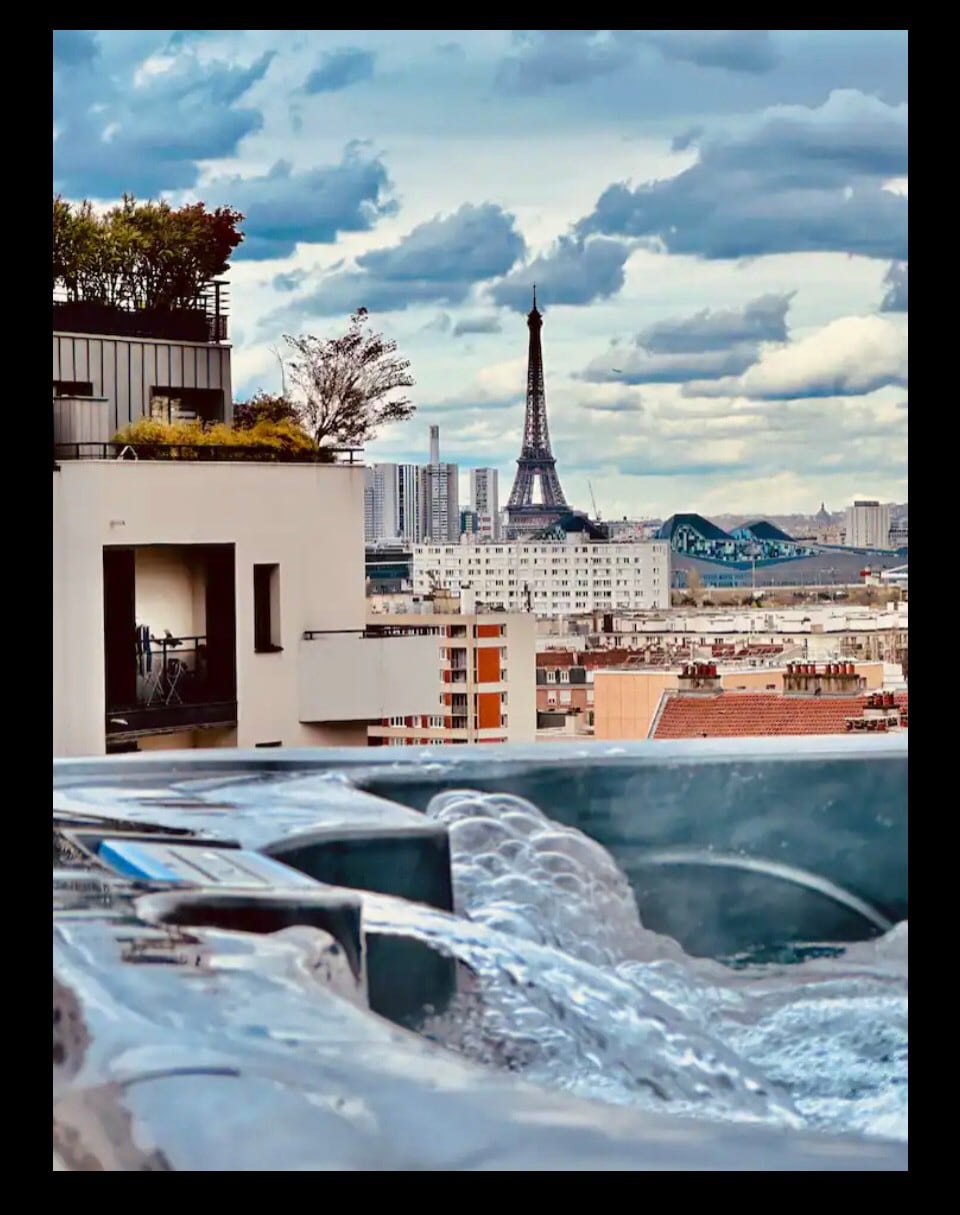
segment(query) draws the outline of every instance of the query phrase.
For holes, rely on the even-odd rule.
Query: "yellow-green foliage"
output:
[[[155,451],[164,448],[218,447],[229,448],[261,449],[264,458],[281,454],[321,456],[310,437],[297,422],[290,420],[276,422],[262,421],[247,429],[237,429],[225,423],[205,424],[199,421],[180,421],[167,423],[149,418],[142,418],[117,433],[113,442],[141,449],[154,449],[156,454],[168,455],[172,458],[190,458],[188,451]],[[247,454],[237,451],[238,458]],[[251,451],[250,458],[257,459],[256,455]]]

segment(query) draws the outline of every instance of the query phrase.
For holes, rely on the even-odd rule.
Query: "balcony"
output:
[[[206,636],[179,638],[165,637],[137,643],[132,647],[129,660],[135,671],[135,699],[113,697],[106,710],[106,736],[108,743],[126,741],[145,736],[207,728],[231,728],[237,724],[237,701],[232,688],[211,674]]]
[[[202,344],[218,344],[227,342],[228,329],[227,320],[229,294],[226,282],[214,281],[207,284],[191,307],[169,308],[139,308],[124,304],[113,304],[95,300],[69,299],[64,291],[54,292],[52,325],[55,332],[109,336]]]
[[[304,633],[299,648],[299,720],[305,724],[357,721],[379,721],[393,717],[428,715],[436,711],[437,657],[436,637],[429,635],[388,636],[373,629],[342,632],[309,631]]]

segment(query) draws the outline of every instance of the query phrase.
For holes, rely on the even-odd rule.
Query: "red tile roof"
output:
[[[775,735],[829,735],[846,733],[846,718],[863,716],[867,697],[809,696],[730,692],[694,695],[666,692],[652,735],[656,739],[676,739],[702,737],[753,737]],[[907,709],[907,693],[897,693],[895,700],[898,708]]]
[[[616,667],[622,665],[638,651],[623,649],[604,649],[589,651],[551,650],[536,654],[536,664],[538,668],[560,669],[578,666],[590,670],[602,667]]]

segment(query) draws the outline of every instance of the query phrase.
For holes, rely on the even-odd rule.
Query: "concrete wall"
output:
[[[365,726],[353,724],[326,727],[302,725],[298,719],[299,639],[305,630],[362,630],[365,621],[361,467],[258,464],[206,464],[195,466],[143,461],[67,461],[54,474],[54,754],[65,756],[104,754],[104,667],[102,549],[107,545],[132,546],[232,544],[236,545],[237,661],[239,717],[236,744],[282,741],[283,745],[364,744]],[[253,564],[274,563],[281,565],[281,633],[284,650],[274,654],[253,653]],[[143,593],[155,605],[160,564],[168,559],[153,552],[138,559],[146,576]],[[166,603],[170,611],[187,611],[188,579],[183,571],[174,578],[175,593]]]
[[[678,675],[674,672],[597,671],[594,675],[594,726],[596,739],[614,740],[647,738],[663,692],[678,687]]]
[[[436,640],[432,637],[364,638],[355,634],[325,636],[299,642],[300,661],[299,716],[303,722],[333,722],[435,713],[437,708],[436,661]]]
[[[204,636],[206,628],[205,572],[202,564],[189,548],[154,547],[136,550],[135,558],[136,618],[138,624],[147,624],[153,636],[161,636],[166,629],[176,638]]]
[[[532,615],[510,614],[503,617],[506,624],[505,636],[508,702],[507,706],[508,722],[507,737],[509,742],[527,742],[536,737],[536,621]]]
[[[106,398],[105,424],[108,432],[103,438],[98,435],[92,437],[102,442],[111,439],[116,431],[150,412],[151,389],[155,387],[177,387],[223,389],[225,420],[232,418],[231,351],[230,346],[170,342],[139,338],[107,337],[53,333],[53,381],[91,382],[94,397]],[[80,441],[63,438],[62,442]]]

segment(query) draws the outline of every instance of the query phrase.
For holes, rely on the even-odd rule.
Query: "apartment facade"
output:
[[[453,544],[459,542],[460,530],[459,489],[459,470],[457,465],[436,463],[420,468],[421,488],[421,512],[420,533],[423,541],[444,544]]]
[[[421,540],[421,469],[417,465],[381,463],[366,467],[364,475],[364,534],[366,543],[372,545],[393,542],[415,544]]]
[[[226,286],[216,282],[192,310],[160,313],[135,312],[84,301],[53,303],[53,354],[52,369],[55,442],[61,445],[107,443],[121,429],[146,416],[160,420],[199,419],[208,423],[232,420],[231,349],[227,341]]]
[[[226,746],[365,745],[368,722],[430,708],[435,700],[434,680],[428,676],[435,648],[419,637],[383,638],[367,631],[360,526],[363,469],[359,467],[111,460],[60,461],[54,473],[54,752],[58,755],[94,755],[116,750]],[[336,529],[306,527],[306,520],[340,520]]]
[[[565,541],[517,541],[484,546],[423,544],[414,548],[413,563],[414,593],[425,594],[435,585],[442,585],[455,594],[467,588],[475,595],[477,603],[510,612],[527,611],[554,617],[578,612],[664,609],[670,605],[670,548],[667,542],[613,544],[584,541],[579,534],[570,534]]]
[[[433,705],[427,713],[390,715],[368,730],[370,746],[434,746],[473,743],[533,742],[536,735],[536,676],[535,621],[528,615],[498,613],[441,611],[399,616],[376,615],[374,623],[388,635],[428,637],[432,646]]]
[[[876,501],[857,501],[846,512],[845,543],[847,547],[875,549],[887,549],[890,544],[891,516],[890,506],[881,504]]]
[[[477,468],[470,471],[470,506],[476,517],[476,533],[479,538],[486,541],[496,541],[500,539],[499,478],[497,468]]]
[[[537,714],[555,713],[580,715],[588,725],[592,726],[595,699],[594,676],[596,670],[605,669],[630,660],[632,652],[626,651],[550,649],[536,654]]]
[[[679,610],[633,617],[615,613],[567,623],[586,635],[594,635],[597,647],[645,650],[671,658],[723,658],[749,655],[743,652],[761,647],[776,647],[810,659],[850,658],[868,661],[898,662],[908,643],[908,603],[902,601],[883,607],[825,605],[773,611],[762,609],[735,612]]]
[[[238,746],[366,745],[366,725],[385,716],[429,710],[435,702],[434,643],[418,637],[384,637],[366,628],[363,539],[364,471],[360,464],[259,462],[205,448],[203,460],[153,458],[159,453],[114,445],[115,430],[140,417],[231,419],[230,356],[222,317],[197,311],[152,316],[83,302],[55,307],[54,356],[53,571],[54,755],[81,756],[129,750]]]

